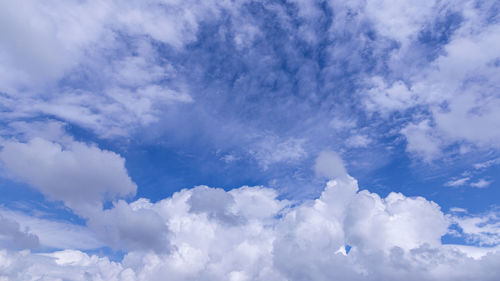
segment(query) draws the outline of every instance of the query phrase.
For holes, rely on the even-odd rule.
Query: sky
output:
[[[254,0],[147,0],[113,1],[90,0],[0,1],[0,258],[0,280],[271,280],[275,281],[316,280],[499,280],[500,271],[500,1],[434,0],[408,1],[384,0]]]

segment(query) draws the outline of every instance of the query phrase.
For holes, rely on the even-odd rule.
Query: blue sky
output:
[[[386,0],[368,1],[155,1],[29,1],[25,3],[0,3],[0,191],[0,248],[10,266],[0,264],[0,276],[16,280],[38,278],[36,266],[56,272],[53,278],[136,280],[155,280],[166,273],[175,280],[368,280],[411,278],[422,280],[467,280],[474,272],[474,280],[495,280],[484,274],[499,257],[500,230],[498,205],[500,174],[500,22],[498,1],[420,1],[416,3]],[[436,263],[446,268],[451,259],[476,269],[451,274],[438,271],[430,257],[414,256],[431,252],[448,258]],[[23,249],[28,249],[29,262],[16,266]],[[370,257],[376,254],[387,263],[377,264]],[[347,245],[351,250],[345,255],[336,250]],[[400,255],[405,257],[400,265],[392,261]],[[306,257],[302,260],[288,259],[289,255]],[[106,268],[93,264],[112,261]]]

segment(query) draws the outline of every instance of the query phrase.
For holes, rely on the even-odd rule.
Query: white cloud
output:
[[[317,158],[314,166],[314,170],[317,176],[323,177],[331,179],[343,177],[347,175],[343,160],[341,158],[338,154],[332,151],[322,151]]]
[[[124,165],[125,160],[116,153],[100,149],[94,146],[78,142],[74,142],[64,147],[59,144],[39,138],[35,138],[26,143],[12,141],[4,143],[0,155],[0,159],[8,173],[16,179],[26,182],[38,190],[50,200],[62,200],[66,206],[71,208],[81,215],[87,216],[97,211],[101,210],[103,201],[135,194],[137,188],[128,175]]]
[[[479,247],[463,245],[443,245],[444,248],[453,249],[451,250],[455,249],[461,252],[466,254],[468,258],[469,257],[477,260],[481,260],[484,257],[489,254],[493,254],[500,250],[498,246],[494,247]]]
[[[175,104],[188,104],[194,101],[181,84],[174,86],[161,85],[155,81],[147,81],[142,84],[133,86],[123,85],[123,81],[110,79],[103,93],[78,90],[70,90],[53,94],[46,98],[38,97],[18,97],[12,96],[0,97],[0,101],[8,110],[1,113],[5,120],[16,120],[22,118],[32,118],[40,115],[51,116],[67,121],[92,130],[102,137],[126,136],[132,133],[137,126],[145,126],[158,121],[164,109]],[[106,68],[100,70],[106,73]],[[110,73],[113,69],[108,69]]]
[[[128,281],[135,280],[134,273],[129,270],[123,270],[122,266],[118,263],[111,262],[106,258],[101,258],[94,255],[90,256],[82,252],[73,250],[68,250],[45,254],[35,254],[28,251],[16,252],[9,252],[5,250],[0,250],[0,280],[75,280],[79,281],[90,280],[119,280]]]
[[[450,212],[455,213],[467,213],[467,210],[463,208],[457,207],[452,207],[451,209],[450,207]]]
[[[91,256],[75,250],[68,250],[44,254],[26,252],[0,251],[0,276],[7,279],[70,278],[77,280],[163,280],[167,274],[171,280],[364,280],[470,280],[471,276],[480,281],[493,280],[488,276],[495,276],[499,269],[494,266],[500,260],[500,256],[494,248],[485,249],[478,247],[441,244],[441,237],[446,234],[449,221],[440,210],[438,205],[421,197],[411,198],[398,193],[391,193],[385,199],[367,191],[358,191],[357,181],[347,175],[340,179],[330,181],[319,198],[296,204],[278,198],[275,190],[259,187],[244,187],[228,191],[203,186],[177,192],[170,197],[154,203],[142,198],[129,204],[120,201],[102,217],[103,226],[119,244],[132,246],[121,263],[113,263],[106,258]],[[496,224],[483,225],[492,219],[490,217],[469,220],[465,217],[458,219],[454,217],[451,221],[459,224],[467,235],[480,235],[482,240],[493,244],[498,242],[490,233],[499,232]],[[168,243],[168,251],[152,251],[154,243]],[[337,251],[347,244],[352,247],[347,256]],[[157,240],[159,236],[169,239]],[[168,232],[161,229],[168,226]]]
[[[460,228],[461,232],[454,235],[462,236],[471,242],[476,243],[480,245],[493,246],[500,244],[500,218],[498,210],[493,210],[489,212],[481,215],[468,215],[458,214],[450,216],[450,221],[455,224]]]
[[[11,141],[4,142],[0,155],[0,159],[9,175],[13,178],[27,183],[38,190],[50,200],[60,200],[77,214],[87,220],[87,225],[99,239],[92,235],[73,244],[64,237],[57,242],[57,235],[67,235],[72,238],[79,237],[71,235],[78,227],[24,217],[20,217],[26,226],[31,226],[41,235],[43,246],[54,246],[59,249],[68,246],[82,249],[105,245],[118,249],[132,250],[143,249],[152,249],[161,252],[169,249],[167,238],[168,230],[166,224],[157,213],[149,209],[147,201],[139,200],[131,204],[115,200],[129,196],[135,195],[137,187],[128,175],[125,166],[125,160],[119,155],[110,151],[102,150],[97,147],[74,141],[64,146],[39,138],[35,138],[26,143]],[[103,211],[103,203],[107,201],[114,201],[114,207]],[[59,234],[49,233],[64,228]],[[87,231],[82,226],[80,230]]]
[[[479,163],[477,163],[473,165],[475,169],[484,169],[494,165],[496,165],[500,163],[500,158],[496,158],[498,159],[494,159]]]
[[[477,93],[471,92],[454,98],[446,111],[436,110],[434,113],[436,124],[439,133],[452,140],[464,140],[480,146],[498,148],[498,140],[500,140],[500,135],[496,130],[492,129],[499,126],[500,114],[498,110],[500,107],[500,99],[493,97],[480,97]],[[475,91],[491,91],[484,89],[478,89]]]
[[[427,0],[416,2],[403,2],[395,0],[377,0],[373,1],[367,2],[366,11],[367,16],[373,20],[373,23],[380,34],[394,39],[403,44],[407,44],[409,40],[413,39],[422,27],[424,23],[429,21],[436,12],[438,2],[434,0]]]
[[[2,36],[0,47],[0,73],[2,77],[0,90],[15,93],[17,89],[56,81],[98,49],[117,47],[117,33],[124,32],[132,36],[149,36],[153,39],[180,49],[185,44],[195,39],[199,21],[211,17],[217,16],[222,8],[231,9],[231,4],[222,2],[206,1],[202,4],[191,1],[156,1],[123,3],[116,1],[51,1],[41,2],[29,0],[22,4],[11,2],[2,2],[0,12]]]
[[[407,198],[401,194],[393,193],[383,200],[374,194],[363,192],[356,197],[353,208],[356,210],[348,219],[352,219],[352,226],[349,222],[348,233],[352,238],[348,243],[352,245],[358,245],[364,251],[376,251],[381,249],[388,251],[396,247],[406,250],[417,248],[425,244],[434,247],[440,246],[441,242],[441,238],[447,231],[448,224],[438,205],[419,197],[415,198]]]
[[[369,88],[366,93],[365,106],[369,112],[377,112],[386,115],[393,111],[407,109],[417,104],[415,94],[411,92],[407,85],[401,81],[397,81],[388,86],[382,77],[373,77],[369,83]]]
[[[219,159],[225,162],[226,163],[231,163],[238,160],[239,158],[239,157],[233,154],[226,154],[224,155]]]
[[[153,208],[152,204],[146,199],[140,199],[130,204],[128,204],[122,200],[115,202],[113,208],[97,212],[90,217],[87,222],[88,227],[96,233],[98,237],[108,245],[115,249],[128,250],[128,251],[135,250],[144,251],[153,250],[157,252],[166,252],[170,247],[168,240],[169,233],[167,225],[164,219]]]
[[[333,129],[338,130],[347,130],[356,127],[356,122],[353,120],[346,120],[339,118],[335,118],[331,120],[329,124]]]
[[[307,154],[304,148],[304,139],[291,138],[284,140],[274,136],[266,136],[263,140],[252,146],[249,152],[257,161],[261,167],[265,170],[271,165],[277,163],[284,163],[297,161],[304,158]]]
[[[45,139],[51,141],[56,141],[60,143],[69,143],[73,141],[72,137],[66,134],[65,129],[66,123],[59,121],[49,119],[44,121],[34,121],[30,122],[22,121],[14,121],[9,123],[7,128],[3,129],[0,129],[0,135],[17,139],[23,141],[29,141],[29,140],[37,137]]]
[[[414,153],[418,155],[426,161],[429,162],[434,159],[439,155],[441,151],[442,141],[433,134],[432,128],[429,123],[429,120],[424,120],[417,124],[410,124],[401,130],[401,133],[405,136],[407,141],[407,145],[406,150],[411,153]]]
[[[491,181],[488,181],[484,179],[479,179],[479,180],[470,184],[473,187],[480,188],[484,188],[490,185],[491,183]]]
[[[465,185],[470,179],[469,177],[466,177],[458,179],[454,180],[451,180],[445,183],[445,186],[456,187]]]
[[[494,65],[497,55],[493,50],[500,46],[499,25],[491,25],[479,31],[467,32],[470,25],[464,24],[462,28],[458,31],[458,35],[445,47],[445,53],[434,61],[424,79],[415,83],[413,87],[418,96],[421,104],[431,104],[432,114],[435,125],[432,129],[434,133],[451,142],[465,141],[481,147],[489,147],[498,148],[498,141],[500,137],[496,129],[498,126],[500,102],[496,94],[497,90],[495,85],[499,74],[499,68]],[[436,105],[444,103],[448,105],[444,108]]]
[[[349,147],[358,148],[367,147],[371,142],[372,141],[368,136],[364,135],[353,135],[346,140],[346,145]]]
[[[163,59],[151,46],[160,42],[171,46],[178,50],[196,38],[198,22],[208,18],[216,18],[222,8],[231,10],[233,4],[215,1],[201,3],[186,1],[156,1],[125,3],[113,1],[65,1],[51,0],[44,3],[30,0],[22,4],[6,2],[0,3],[0,30],[4,36],[0,40],[0,106],[5,107],[0,114],[2,119],[7,120],[44,115],[54,116],[65,121],[74,123],[92,130],[102,137],[112,137],[128,135],[138,126],[147,125],[158,120],[166,105],[192,102],[193,98],[184,87],[182,77],[176,77],[176,70],[171,64],[163,63]],[[72,81],[71,85],[57,86],[62,79]],[[88,81],[84,77],[90,72],[99,73]],[[92,90],[86,91],[80,84],[92,84]],[[122,33],[129,37],[125,42],[119,38]]]
[[[0,10],[1,15],[2,37],[0,46],[0,71],[2,78],[0,82],[0,90],[15,93],[22,88],[34,89],[33,87],[47,85],[62,76],[64,72],[75,66],[83,56],[83,51],[90,43],[94,43],[106,33],[105,27],[107,22],[106,17],[111,11],[110,6],[103,3],[93,2],[59,1],[50,1],[42,3],[35,1],[27,1],[22,4],[14,2],[2,2]]]
[[[396,40],[399,44],[390,54],[388,61],[389,72],[383,78],[377,75],[365,79],[366,87],[361,92],[362,101],[368,113],[379,113],[382,118],[387,118],[391,113],[396,112],[409,116],[413,123],[422,125],[423,116],[430,121],[422,132],[409,135],[408,129],[402,132],[408,140],[408,150],[426,161],[431,161],[440,156],[444,149],[456,144],[472,149],[499,148],[500,135],[497,129],[500,125],[498,89],[497,85],[500,72],[498,65],[498,53],[494,51],[500,47],[500,25],[495,21],[490,21],[488,7],[492,2],[484,3],[484,6],[476,6],[474,1],[464,1],[451,5],[446,1],[421,1],[417,3],[400,3],[396,1],[372,1],[367,4],[365,13],[367,18],[371,20],[378,33],[384,37]],[[446,14],[460,13],[462,19],[458,28],[450,34],[449,41],[442,46],[432,46],[442,51],[430,61],[423,61],[419,52],[426,52],[418,38],[427,27],[438,28],[436,23],[444,19]],[[437,30],[432,32],[445,34]]]

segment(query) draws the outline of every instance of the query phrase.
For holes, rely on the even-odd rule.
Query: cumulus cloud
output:
[[[102,211],[99,211],[89,218],[87,222],[88,227],[95,232],[98,237],[107,245],[117,250],[121,250],[132,251],[130,250],[164,252],[169,250],[170,246],[168,240],[168,227],[164,219],[153,209],[153,205],[146,199],[140,199],[130,204],[122,200],[115,202],[113,208]]]
[[[325,150],[327,151],[322,151],[316,159],[314,167],[314,170],[317,176],[329,178],[331,179],[340,177],[344,177],[347,173],[345,168],[344,163],[340,156],[336,152]]]
[[[2,251],[2,277],[14,279],[50,277],[61,278],[72,275],[76,278],[119,280],[161,280],[167,274],[175,280],[218,280],[223,279],[246,280],[330,280],[335,277],[350,280],[395,280],[399,278],[425,280],[447,280],[442,268],[450,268],[457,262],[476,266],[481,269],[488,268],[488,260],[496,256],[480,250],[441,245],[441,237],[447,233],[449,222],[437,204],[420,197],[411,198],[398,193],[391,193],[385,198],[365,190],[359,191],[357,181],[348,175],[339,155],[331,151],[323,151],[317,158],[315,170],[319,176],[331,178],[322,194],[316,199],[297,203],[279,199],[276,190],[260,187],[243,187],[229,191],[202,186],[177,192],[170,197],[153,203],[143,197],[133,202],[115,201],[111,208],[102,210],[101,202],[132,194],[136,188],[127,175],[121,158],[116,154],[77,142],[65,147],[36,137],[28,143],[12,142],[5,143],[0,155],[9,172],[32,185],[53,200],[61,200],[68,206],[87,219],[87,225],[106,246],[127,251],[125,258],[119,263],[110,262],[107,258],[92,256],[73,250],[42,254],[26,252]],[[482,226],[484,219],[468,220],[455,218],[452,222],[459,225],[467,235],[496,246],[495,233],[496,225]],[[19,225],[4,221],[14,227],[6,228],[10,237],[37,237],[20,231]],[[114,173],[103,175],[94,171],[102,164],[116,169]],[[468,280],[467,271],[452,274],[449,280]],[[75,198],[80,188],[90,191],[86,196]],[[73,179],[54,182],[52,178],[64,178],[69,176]],[[351,249],[347,255],[341,253],[347,244]],[[21,161],[32,165],[23,166],[17,161]],[[36,148],[39,153],[28,153]],[[91,211],[88,206],[98,207]]]
[[[188,202],[190,206],[190,211],[196,213],[205,213],[209,216],[217,219],[223,222],[234,224],[238,222],[238,217],[231,213],[229,208],[234,204],[234,198],[231,194],[227,193],[222,189],[215,189],[204,186],[201,186],[196,188],[195,192],[191,195]]]
[[[40,233],[44,246],[52,246],[59,248],[70,246],[82,249],[95,248],[107,245],[115,249],[132,250],[140,249],[144,250],[153,249],[160,252],[168,250],[168,242],[166,238],[168,231],[167,226],[157,213],[149,209],[147,200],[140,200],[130,205],[117,199],[129,197],[135,195],[137,187],[128,175],[124,164],[125,160],[119,155],[110,151],[102,150],[95,146],[74,141],[64,146],[39,138],[35,138],[26,143],[11,141],[4,143],[0,155],[0,159],[8,174],[14,179],[25,182],[42,193],[50,200],[61,201],[78,215],[86,219],[88,228],[96,235],[83,236],[79,243],[72,243],[63,237],[57,241],[57,235],[77,236],[70,234],[79,229],[85,232],[90,232],[87,228],[36,219],[24,216],[20,216],[27,226],[32,225],[35,230]],[[103,203],[113,201],[113,208],[103,210]],[[55,236],[50,231],[60,231]]]
[[[13,178],[28,183],[50,199],[63,201],[65,205],[71,208],[81,215],[88,216],[96,210],[101,210],[103,201],[136,194],[137,187],[128,175],[124,165],[125,160],[117,154],[113,152],[99,149],[98,147],[75,141],[66,146],[39,138],[35,138],[26,143],[13,141],[5,142],[0,153],[0,158],[4,167]]]
[[[90,256],[74,249],[42,254],[1,250],[0,255],[0,277],[18,280],[42,278],[71,278],[75,280],[162,280],[167,276],[173,280],[330,280],[340,278],[344,280],[468,280],[494,280],[499,272],[495,265],[500,258],[496,250],[468,246],[442,245],[441,238],[447,231],[449,220],[441,211],[438,205],[421,197],[410,198],[398,193],[391,193],[385,199],[365,190],[359,191],[356,180],[348,176],[328,182],[324,191],[318,198],[297,204],[279,199],[275,190],[262,187],[244,187],[227,191],[202,186],[177,192],[170,197],[154,203],[141,199],[128,204],[122,201],[114,206],[103,220],[128,228],[139,228],[155,241],[146,241],[124,234],[120,243],[136,243],[120,262],[111,262],[106,257]],[[469,223],[466,218],[459,222],[467,234],[497,231],[496,224],[482,229],[483,218]],[[161,252],[149,247],[155,243],[168,243],[154,238],[163,234],[168,235],[169,251]],[[347,244],[352,248],[346,256],[340,252]],[[160,225],[168,225],[169,233],[161,233]],[[121,220],[117,213],[127,214]],[[158,220],[150,219],[153,212]]]

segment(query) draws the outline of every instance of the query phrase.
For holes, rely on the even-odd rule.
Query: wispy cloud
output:
[[[473,187],[480,188],[484,188],[490,185],[491,183],[491,181],[488,181],[484,179],[479,179],[478,181],[474,182],[473,181],[470,185]]]
[[[470,179],[469,177],[465,177],[458,179],[449,181],[445,183],[446,186],[455,187],[462,186],[466,184]]]

